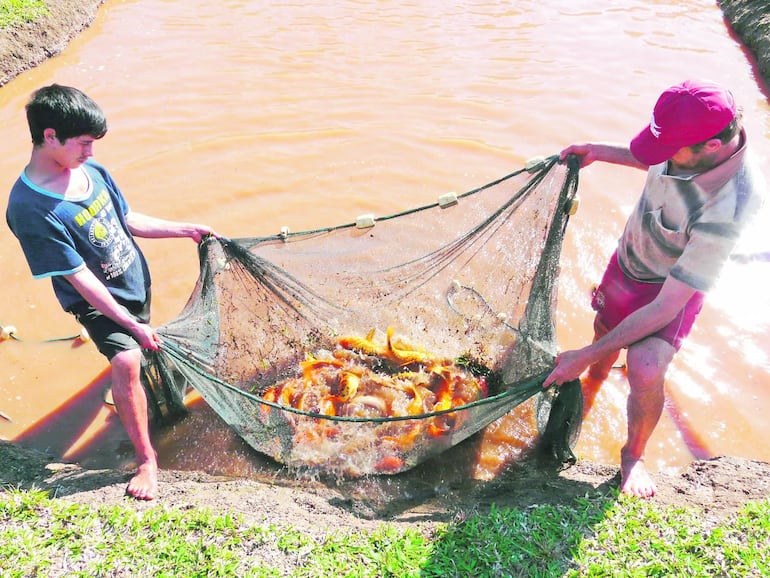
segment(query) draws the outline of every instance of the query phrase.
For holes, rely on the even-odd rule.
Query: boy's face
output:
[[[68,138],[62,144],[55,135],[55,131],[51,130],[51,134],[46,134],[45,143],[51,155],[55,158],[56,162],[64,168],[73,169],[77,168],[93,155],[93,144],[96,139],[88,135],[84,135]]]

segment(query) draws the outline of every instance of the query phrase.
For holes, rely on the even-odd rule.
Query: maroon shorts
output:
[[[633,280],[624,274],[618,263],[617,255],[613,253],[600,285],[594,291],[591,306],[597,313],[594,323],[595,332],[602,334],[614,328],[630,314],[653,301],[663,286],[659,283],[644,283]],[[705,295],[701,292],[696,292],[685,306],[669,324],[652,335],[669,343],[678,351],[683,341],[689,333],[696,318],[702,307]]]

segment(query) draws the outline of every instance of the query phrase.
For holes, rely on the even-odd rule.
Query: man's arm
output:
[[[648,166],[639,162],[632,154],[628,146],[610,143],[583,143],[570,145],[559,154],[562,161],[570,154],[574,154],[580,158],[580,168],[585,167],[595,161],[599,161],[622,165],[645,170],[649,168]]]
[[[209,226],[200,224],[171,221],[157,218],[132,211],[126,215],[126,219],[129,230],[132,234],[138,237],[151,238],[167,238],[188,237],[193,239],[197,244],[205,236],[211,234],[215,234]]]
[[[88,303],[104,315],[127,330],[135,337],[142,347],[154,350],[159,349],[160,338],[151,326],[139,322],[127,313],[125,309],[118,304],[107,288],[88,268],[84,267],[75,273],[64,276]]]
[[[655,300],[631,314],[613,329],[592,344],[580,349],[564,352],[557,356],[555,367],[542,386],[547,387],[553,384],[561,384],[578,378],[592,364],[654,333],[667,325],[685,306],[695,292],[693,288],[669,276]]]

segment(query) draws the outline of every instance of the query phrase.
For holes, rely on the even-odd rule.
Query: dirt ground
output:
[[[612,501],[612,489],[618,486],[617,468],[582,461],[562,471],[535,460],[514,465],[492,482],[451,482],[445,485],[422,486],[411,473],[331,483],[276,474],[274,482],[211,476],[200,472],[160,471],[160,497],[154,502],[136,502],[123,495],[130,473],[111,470],[86,470],[72,464],[56,463],[50,456],[7,442],[0,442],[0,484],[9,487],[40,488],[63,500],[99,506],[132,503],[139,509],[151,507],[158,503],[178,508],[202,507],[213,511],[240,514],[247,522],[283,526],[291,525],[311,535],[323,535],[331,529],[374,530],[384,522],[400,527],[416,527],[428,531],[438,524],[461,519],[470,514],[487,512],[491,506],[526,508],[533,505],[564,505],[577,497],[596,496]],[[770,463],[721,456],[712,460],[694,462],[679,475],[657,474],[658,492],[654,499],[659,504],[699,507],[708,522],[715,524],[733,514],[747,502],[770,498]]]
[[[618,484],[617,468],[582,462],[564,471],[527,464],[514,466],[492,482],[422,487],[406,474],[385,479],[364,479],[348,483],[330,484],[315,480],[290,481],[287,476],[277,476],[273,483],[210,476],[204,473],[161,471],[159,503],[185,508],[199,506],[218,512],[231,511],[255,523],[290,524],[316,536],[332,529],[376,529],[384,520],[396,526],[429,528],[440,522],[449,522],[470,513],[484,513],[492,505],[526,508],[535,504],[559,504],[587,494],[599,493],[611,497],[610,489]],[[711,460],[694,462],[679,475],[656,474],[658,493],[654,499],[662,504],[699,506],[714,524],[730,515],[747,502],[770,498],[770,464],[733,457],[723,457]],[[57,463],[50,456],[0,440],[0,486],[45,488],[60,499],[97,505],[123,503],[125,486],[130,473],[108,470],[85,470],[75,465]],[[50,16],[38,23],[0,32],[0,87],[27,69],[60,52],[70,39],[91,23],[102,0],[50,0]],[[744,27],[749,9],[760,24],[750,29],[764,31],[751,41],[754,54],[770,54],[768,12],[765,0],[724,0]],[[137,508],[151,507],[154,503],[136,503]]]
[[[21,73],[60,53],[66,47],[70,40],[93,22],[98,8],[105,0],[47,0],[48,15],[38,21],[0,30],[0,87]]]

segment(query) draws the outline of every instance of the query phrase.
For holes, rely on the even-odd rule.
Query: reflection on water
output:
[[[208,222],[228,237],[271,234],[285,225],[295,231],[349,222],[362,213],[388,214],[430,201],[448,191],[464,191],[508,173],[532,155],[556,153],[568,143],[583,140],[626,140],[638,131],[660,90],[685,76],[705,76],[731,86],[744,107],[748,133],[763,166],[768,166],[768,107],[742,51],[726,31],[718,7],[697,0],[596,2],[527,0],[514,5],[480,1],[397,0],[375,3],[352,0],[317,5],[238,2],[128,0],[103,4],[94,25],[60,55],[0,88],[0,128],[10,146],[0,160],[0,205],[29,155],[22,107],[31,90],[54,81],[79,86],[101,103],[109,118],[110,134],[96,145],[96,158],[110,168],[134,209],[163,217]],[[651,442],[648,463],[659,469],[679,468],[695,457],[729,454],[770,460],[770,376],[766,287],[770,264],[734,264],[712,296],[670,372],[667,409]],[[0,410],[13,421],[0,420],[0,438],[17,439],[94,467],[119,465],[131,457],[114,413],[101,402],[105,362],[93,347],[42,341],[79,332],[73,320],[59,311],[47,282],[33,281],[14,240],[4,225],[0,227],[0,268],[7,277],[0,291],[0,325],[15,324],[23,340],[0,342]],[[581,173],[581,208],[569,225],[562,263],[558,316],[558,342],[562,349],[580,346],[592,337],[589,289],[598,280],[644,176],[620,167],[592,166]],[[163,466],[253,476],[272,476],[281,468],[251,451],[202,403],[194,403],[190,417],[155,433]],[[154,276],[153,322],[162,324],[180,312],[198,275],[195,248],[186,240],[142,241]],[[577,446],[578,457],[616,464],[625,426],[626,381],[616,370],[601,390]],[[473,478],[474,440],[436,461]],[[529,445],[528,432],[488,431],[512,457]]]

